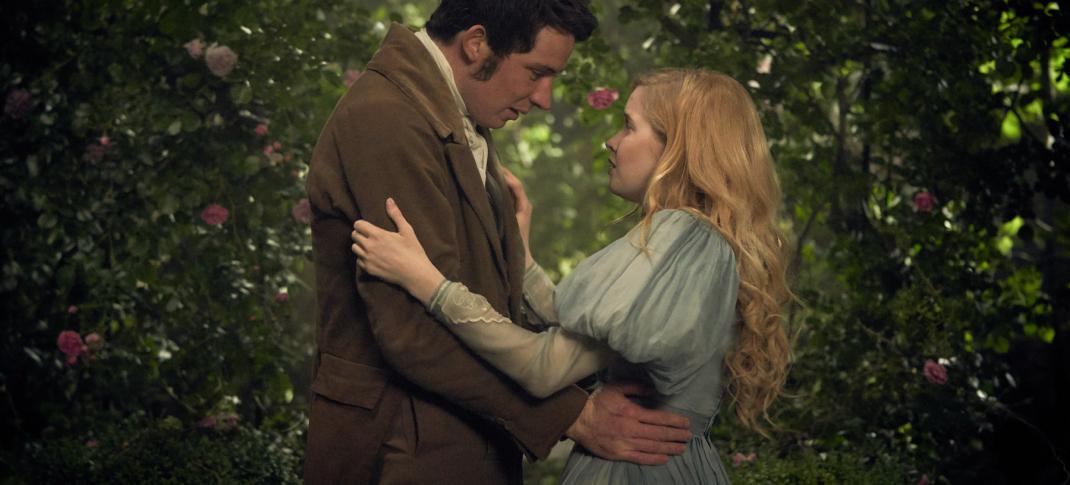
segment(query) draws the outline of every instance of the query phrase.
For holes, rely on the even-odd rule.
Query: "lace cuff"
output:
[[[461,283],[444,280],[436,290],[428,304],[429,311],[440,321],[454,325],[478,323],[491,324],[512,324],[512,321],[498,313],[483,296],[469,291],[467,287]]]

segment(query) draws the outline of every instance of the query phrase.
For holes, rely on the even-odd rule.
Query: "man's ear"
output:
[[[460,44],[461,53],[464,61],[469,65],[483,65],[484,61],[492,56],[492,52],[489,45],[485,27],[481,25],[477,24],[457,34],[457,38]]]

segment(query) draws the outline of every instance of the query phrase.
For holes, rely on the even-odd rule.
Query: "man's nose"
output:
[[[539,80],[535,90],[530,98],[532,104],[544,110],[549,110],[552,103],[552,77],[547,76]]]

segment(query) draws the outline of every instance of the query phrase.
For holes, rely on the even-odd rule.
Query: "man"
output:
[[[523,324],[522,280],[524,256],[512,198],[505,192],[487,128],[497,128],[534,108],[550,108],[552,80],[565,66],[575,42],[587,39],[597,23],[582,0],[444,0],[420,33],[393,25],[366,71],[339,102],[319,138],[310,167],[308,190],[315,218],[312,226],[319,316],[305,477],[308,483],[521,483],[521,455],[542,459],[562,436],[570,437],[600,456],[650,464],[666,462],[668,454],[679,454],[689,436],[685,419],[635,406],[624,395],[634,389],[608,387],[590,397],[576,386],[539,401],[468,351],[403,290],[360,272],[349,249],[353,220],[364,219],[383,227],[393,227],[385,211],[385,199],[393,197],[411,222],[432,261],[448,279],[461,282],[488,299],[497,311]]]

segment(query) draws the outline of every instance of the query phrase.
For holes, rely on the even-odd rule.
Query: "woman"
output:
[[[694,436],[685,453],[658,467],[603,460],[577,446],[569,459],[561,483],[728,483],[722,464],[706,436],[727,386],[740,423],[764,434],[760,422],[785,380],[789,348],[778,309],[791,296],[785,282],[782,240],[774,222],[780,192],[760,120],[746,89],[730,77],[709,71],[674,69],[641,76],[627,102],[625,126],[606,144],[611,153],[610,188],[614,194],[641,205],[643,220],[630,233],[583,261],[556,288],[529,256],[524,285],[525,300],[546,329],[539,334],[525,330],[494,311],[483,297],[469,292],[462,284],[446,280],[428,259],[398,207],[389,199],[386,207],[400,232],[388,232],[362,220],[355,224],[353,249],[363,270],[404,287],[471,348],[537,396],[546,396],[598,370],[603,381],[638,380],[651,384],[658,393],[645,404],[689,417]],[[530,209],[520,183],[507,173],[508,182],[518,202],[518,221],[526,240]]]

